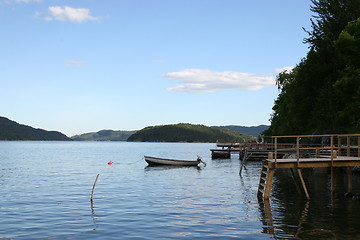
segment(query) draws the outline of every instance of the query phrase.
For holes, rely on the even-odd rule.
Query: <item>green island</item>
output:
[[[155,126],[147,127],[137,132],[128,138],[128,141],[133,142],[214,142],[218,141],[223,142],[243,142],[247,140],[249,136],[238,132],[227,129],[221,129],[213,128],[202,125],[197,125],[181,123],[180,124]]]

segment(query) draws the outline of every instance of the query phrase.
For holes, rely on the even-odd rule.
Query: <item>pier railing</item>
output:
[[[296,158],[298,165],[301,158],[319,158],[326,157],[331,159],[331,163],[338,156],[353,156],[360,157],[360,134],[326,134],[322,135],[303,135],[281,136],[273,136],[274,148],[274,152],[269,152],[269,159],[274,159],[276,167],[278,160],[280,156],[279,154],[281,151],[281,158]],[[288,147],[283,148],[285,142],[293,144],[287,144]],[[284,155],[284,151],[286,154]]]

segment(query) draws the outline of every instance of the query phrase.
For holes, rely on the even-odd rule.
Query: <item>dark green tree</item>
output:
[[[309,51],[306,57],[290,72],[284,72],[279,74],[277,78],[277,84],[280,91],[279,95],[275,102],[271,119],[271,127],[263,134],[270,135],[303,134],[324,133],[334,133],[348,131],[354,128],[345,126],[345,113],[342,122],[339,118],[339,113],[343,110],[344,106],[342,106],[344,94],[339,94],[339,90],[340,86],[336,87],[336,83],[343,77],[344,71],[347,67],[347,57],[340,50],[337,41],[341,32],[349,22],[353,21],[360,17],[360,0],[312,0],[312,5],[311,9],[315,14],[311,20],[312,24],[312,31],[307,31],[308,37],[303,41],[309,44]]]
[[[339,96],[339,103],[340,107],[338,113],[339,126],[341,126],[341,130],[345,132],[360,132],[360,17],[357,20],[349,23],[343,32],[342,30],[338,40],[334,43],[340,57],[345,64],[345,69],[341,72],[340,77],[335,83],[334,86],[335,93]]]

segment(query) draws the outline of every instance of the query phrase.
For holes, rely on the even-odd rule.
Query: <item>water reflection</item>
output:
[[[154,171],[172,170],[175,169],[187,169],[185,168],[201,170],[205,168],[207,166],[202,165],[196,166],[189,166],[171,165],[157,165],[151,166],[153,165],[148,165],[144,168],[145,170],[145,172]]]
[[[259,199],[259,209],[262,217],[263,229],[262,233],[270,234],[275,236],[275,234],[272,214],[269,200],[263,200]]]
[[[93,231],[95,231],[98,227],[98,223],[97,225],[96,219],[97,219],[95,215],[95,211],[94,202],[91,200],[90,199],[91,205],[91,215],[93,222],[94,226]]]
[[[25,143],[19,142],[14,145],[18,150],[11,148],[12,154],[4,154],[6,150],[4,143],[0,143],[0,158],[2,162],[0,173],[1,196],[0,201],[0,237],[12,239],[105,239],[149,239],[293,239],[355,239],[360,237],[360,201],[344,198],[347,187],[346,172],[339,171],[334,180],[334,192],[331,193],[329,170],[323,169],[304,169],[303,173],[312,201],[307,202],[305,196],[298,192],[292,180],[290,171],[276,171],[270,201],[261,203],[257,199],[257,192],[262,162],[249,162],[239,178],[240,163],[238,159],[212,160],[206,159],[208,164],[205,168],[164,166],[160,167],[145,167],[143,156],[148,153],[152,155],[164,155],[171,149],[171,154],[186,159],[201,152],[205,157],[211,146],[204,144],[169,144],[89,143]],[[93,205],[89,200],[95,177],[100,173],[101,175],[95,190]],[[360,194],[360,176],[353,175],[353,191]],[[110,160],[115,162],[112,166],[105,164]]]
[[[145,172],[154,171],[172,170],[175,169],[187,169],[185,168],[201,170],[205,167],[199,166],[181,166],[165,165],[151,166],[149,165],[144,168]]]
[[[273,185],[273,189],[270,200],[259,200],[259,209],[263,226],[262,233],[270,235],[277,239],[359,239],[360,235],[358,228],[360,221],[360,202],[351,198],[347,198],[343,195],[348,191],[347,172],[343,169],[334,169],[334,178],[331,177],[331,170],[323,168],[304,169],[303,173],[311,198],[308,202],[303,194],[299,194],[295,184],[291,181],[292,176],[291,172],[283,169],[276,172]],[[359,193],[359,183],[354,185],[354,191]],[[360,181],[358,175],[354,175],[353,180],[357,183]],[[333,192],[331,184],[334,185]]]
[[[259,199],[259,209],[262,215],[262,222],[264,226],[262,232],[268,234],[272,235],[276,238],[281,238],[281,236],[293,236],[297,239],[299,239],[299,237],[306,227],[307,219],[310,203],[310,201],[306,201],[304,205],[303,210],[300,212],[298,221],[297,225],[293,225],[285,224],[282,221],[282,225],[286,226],[289,230],[293,229],[297,230],[293,233],[289,234],[291,232],[289,231],[283,227],[279,226],[278,225],[276,221],[274,221],[273,215],[270,202],[269,200],[263,200]]]

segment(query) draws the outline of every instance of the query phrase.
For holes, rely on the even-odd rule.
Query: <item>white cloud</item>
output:
[[[66,6],[62,7],[58,6],[52,6],[48,8],[48,14],[43,18],[47,21],[55,20],[62,21],[72,22],[77,23],[81,23],[85,21],[99,21],[100,19],[96,17],[91,16],[90,10],[85,8],[74,8]],[[34,14],[38,17],[42,14],[36,13]]]
[[[275,69],[275,72],[278,74],[285,71],[289,72],[295,67],[291,66],[289,66],[287,67]]]
[[[250,91],[259,90],[266,87],[275,85],[275,79],[273,73],[258,74],[226,71],[227,72],[217,72],[209,70],[199,69],[186,69],[179,72],[171,72],[164,75],[163,77],[167,79],[172,80],[179,81],[181,84],[177,86],[166,89],[172,91],[184,92],[199,93],[207,93],[214,92],[222,90],[230,89],[234,89],[246,91]]]
[[[81,60],[71,59],[69,59],[65,61],[65,66],[70,67],[81,67],[85,65],[85,62]]]

